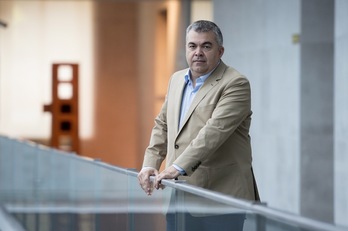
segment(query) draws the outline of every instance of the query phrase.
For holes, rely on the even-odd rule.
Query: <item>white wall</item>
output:
[[[225,53],[223,59],[226,63],[234,67],[250,79],[252,90],[252,106],[253,112],[251,132],[255,173],[259,187],[262,200],[267,202],[269,206],[292,212],[299,213],[299,207],[299,114],[299,70],[300,66],[299,59],[299,44],[292,42],[293,35],[300,33],[300,17],[299,0],[294,1],[264,0],[255,1],[251,0],[214,0],[214,20],[221,27],[224,37]]]
[[[0,1],[0,18],[9,24],[7,28],[0,28],[0,133],[12,136],[45,139],[50,137],[50,113],[43,113],[43,105],[51,103],[51,65],[56,62],[72,62],[80,64],[80,116],[80,135],[87,138],[92,131],[91,125],[93,105],[92,97],[93,53],[93,3],[86,1],[24,1],[14,0],[12,1]]]

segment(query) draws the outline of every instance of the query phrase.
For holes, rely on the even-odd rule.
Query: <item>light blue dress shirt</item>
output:
[[[179,129],[181,128],[186,115],[191,105],[194,98],[198,91],[204,83],[206,80],[215,69],[212,70],[212,71],[196,79],[196,85],[197,86],[193,87],[193,83],[191,79],[191,74],[189,70],[185,76],[185,84],[186,82],[185,88],[183,92],[183,96],[182,98],[180,115],[179,122]],[[179,171],[181,175],[185,175],[186,174],[184,170],[179,166],[175,164],[172,165]]]
[[[181,109],[179,121],[179,128],[181,128],[183,124],[182,124],[194,98],[198,91],[204,83],[211,73],[211,72],[196,79],[196,85],[197,86],[193,87],[193,83],[190,77],[190,71],[188,71],[188,72],[185,76],[185,84],[186,82],[185,88],[183,94],[181,105]]]

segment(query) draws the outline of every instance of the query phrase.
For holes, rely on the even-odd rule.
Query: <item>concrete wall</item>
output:
[[[334,199],[335,209],[335,222],[338,224],[348,226],[348,172],[347,168],[348,164],[348,105],[348,67],[347,63],[348,57],[348,14],[347,16],[348,8],[348,1],[344,0],[335,0],[335,34],[334,38],[335,44],[334,68],[335,72],[335,81],[334,102],[335,108],[334,113],[335,117],[334,136],[335,137],[334,144],[335,156],[334,183],[335,195]]]
[[[300,52],[299,44],[292,41],[293,37],[300,32],[300,1],[289,1],[267,0],[260,1],[246,0],[215,0],[214,5],[214,19],[221,28],[224,34],[225,53],[223,59],[227,63],[246,75],[251,82],[252,92],[252,104],[253,114],[251,134],[252,138],[253,154],[255,172],[262,200],[270,206],[293,212],[299,212],[299,161],[300,153],[299,149],[300,97],[299,75],[300,65]]]
[[[214,19],[223,31],[225,39],[225,48],[224,61],[246,75],[252,83],[252,106],[254,111],[251,134],[253,147],[254,167],[262,198],[269,206],[296,213],[316,219],[348,227],[346,218],[348,214],[348,173],[347,169],[348,135],[348,103],[347,75],[348,33],[347,18],[348,2],[343,0],[332,1],[328,0],[313,1],[243,0],[214,0]]]
[[[300,97],[301,101],[300,106],[300,134],[301,152],[300,171],[301,175],[300,188],[300,211],[301,215],[317,219],[328,222],[333,222],[334,211],[333,206],[333,178],[334,171],[333,160],[334,156],[333,149],[333,126],[334,122],[333,117],[333,95],[334,90],[333,85],[334,80],[333,65],[334,59],[333,55],[334,49],[333,43],[334,31],[334,1],[328,0],[306,0],[301,2],[301,53],[300,57],[301,65],[300,72],[301,80],[300,84],[301,90]]]

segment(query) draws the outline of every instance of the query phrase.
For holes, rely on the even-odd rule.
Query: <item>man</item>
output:
[[[259,200],[257,189],[252,170],[252,162],[249,130],[251,119],[250,85],[248,79],[232,68],[226,65],[221,59],[224,52],[222,32],[214,22],[201,20],[195,22],[188,27],[186,33],[186,57],[189,68],[174,73],[170,80],[166,99],[159,114],[156,118],[149,145],[145,152],[143,167],[138,176],[140,185],[147,194],[151,195],[153,188],[149,176],[155,176],[154,186],[156,189],[161,188],[161,179],[182,179],[191,184],[247,200]],[[158,170],[162,162],[166,157],[166,168],[160,174]]]

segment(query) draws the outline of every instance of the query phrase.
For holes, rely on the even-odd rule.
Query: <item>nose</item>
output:
[[[203,54],[202,49],[200,47],[196,47],[198,48],[195,50],[195,56],[202,56]]]

